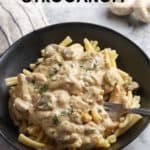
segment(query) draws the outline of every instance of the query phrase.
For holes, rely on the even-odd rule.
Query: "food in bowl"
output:
[[[114,119],[110,113],[105,110],[104,105],[105,102],[119,103],[124,105],[127,108],[140,107],[140,96],[134,95],[133,91],[138,88],[138,83],[134,81],[130,75],[117,67],[116,60],[118,55],[117,55],[116,51],[109,48],[101,49],[98,45],[98,41],[89,41],[86,37],[84,40],[84,46],[78,43],[72,44],[72,39],[68,36],[59,44],[51,44],[44,48],[41,52],[42,57],[37,60],[34,64],[30,64],[30,70],[24,69],[23,72],[15,77],[11,77],[5,80],[7,84],[10,88],[9,93],[10,93],[9,106],[10,116],[14,123],[19,129],[20,133],[18,139],[22,144],[39,150],[64,149],[74,150],[77,149],[83,149],[83,150],[95,148],[108,148],[117,141],[117,137],[125,132],[138,121],[141,119],[141,116],[136,114],[128,114],[124,115],[120,118]]]

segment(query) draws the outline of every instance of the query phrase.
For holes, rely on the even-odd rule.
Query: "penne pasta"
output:
[[[111,67],[115,67],[116,68],[117,67],[116,63],[116,59],[118,55],[117,56],[116,51],[112,50],[110,52],[109,50],[109,55],[110,59],[109,57],[111,63]]]
[[[96,51],[100,51],[100,47],[96,47],[95,51],[96,49]]]
[[[116,51],[114,51],[109,48],[105,49],[101,52],[104,54],[105,64],[107,68],[109,68],[116,67],[114,68],[118,67],[116,65],[116,60],[117,56]]]
[[[99,148],[109,148],[110,147],[110,143],[107,141],[109,140],[107,140],[100,136],[101,137],[97,137],[96,140],[96,147]]]
[[[45,54],[45,49],[42,49],[41,52],[41,56],[43,56],[44,58]]]
[[[30,69],[34,70],[33,69],[35,68],[36,64],[31,64],[29,65]]]
[[[134,96],[133,98],[132,107],[135,108],[140,108],[140,96]]]
[[[117,140],[117,138],[115,134],[112,135],[108,136],[110,137],[107,137],[108,142],[111,144],[115,143]]]
[[[98,46],[98,41],[91,41],[91,43],[94,49],[95,48]]]
[[[82,113],[82,118],[83,122],[85,122],[86,123],[91,121],[92,119],[91,115],[90,115],[87,113]]]
[[[18,141],[23,144],[32,148],[38,149],[46,147],[46,144],[35,141],[28,137],[23,134],[20,134],[18,138]]]
[[[111,68],[112,67],[111,64],[109,57],[108,49],[104,49],[102,52],[104,55],[105,66],[108,68]]]
[[[10,77],[6,79],[5,78],[5,82],[7,86],[10,86],[17,85],[18,81],[17,77]]]
[[[88,39],[86,37],[84,40],[84,46],[86,51],[89,52],[94,52],[95,51],[92,45]]]
[[[123,134],[128,130],[139,121],[142,117],[140,115],[132,114],[128,114],[123,122],[120,123],[119,128],[115,133],[116,136],[119,136]]]
[[[98,41],[90,41],[92,46],[93,47],[95,51],[99,52],[100,51],[100,47],[98,45]]]
[[[66,46],[65,47],[72,43],[72,40],[70,36],[68,36],[58,45],[62,46]]]
[[[42,63],[44,59],[45,58],[38,58],[37,63]]]
[[[98,123],[102,121],[102,118],[99,114],[95,108],[93,108],[91,112],[93,120],[94,120],[94,122]]]
[[[31,73],[29,70],[25,69],[23,69],[23,73],[26,75],[30,75]]]
[[[131,81],[132,79],[129,75],[129,74],[125,72],[120,69],[118,69],[118,71],[120,75],[124,81]]]

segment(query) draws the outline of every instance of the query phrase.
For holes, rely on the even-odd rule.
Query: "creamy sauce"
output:
[[[13,93],[9,102],[9,106],[12,118],[17,126],[21,126],[22,122],[26,121],[30,124],[33,124],[41,128],[49,139],[50,145],[55,147],[55,149],[72,148],[79,148],[88,149],[94,147],[96,144],[96,138],[100,135],[106,137],[110,135],[118,128],[118,121],[114,121],[105,110],[103,106],[104,100],[115,102],[120,102],[125,104],[127,92],[127,87],[131,81],[125,82],[119,73],[117,68],[109,68],[106,63],[103,52],[90,53],[84,52],[83,47],[79,44],[75,44],[70,47],[62,47],[52,44],[46,47],[44,59],[41,63],[37,64],[32,73],[28,75],[20,74],[18,76],[18,82],[17,86],[13,88]],[[96,112],[100,117],[96,119],[93,116]],[[130,88],[134,89],[135,88],[130,85]],[[118,93],[116,94],[116,89]]]

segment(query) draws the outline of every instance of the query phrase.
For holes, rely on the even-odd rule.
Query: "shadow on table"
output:
[[[148,24],[142,22],[136,19],[136,17],[134,15],[120,16],[115,15],[108,10],[107,13],[107,15],[105,16],[107,16],[109,20],[115,20],[117,22],[123,22],[125,25],[134,27],[135,28],[139,28],[140,27],[141,29],[142,25],[144,27],[148,25]]]

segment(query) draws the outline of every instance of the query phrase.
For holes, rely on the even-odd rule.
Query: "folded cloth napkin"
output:
[[[40,3],[36,3],[32,2],[28,3],[24,3],[23,1],[19,0],[0,0],[0,54],[1,54],[13,43],[24,35],[30,32],[45,26],[48,25],[48,22],[44,14],[41,6]]]

